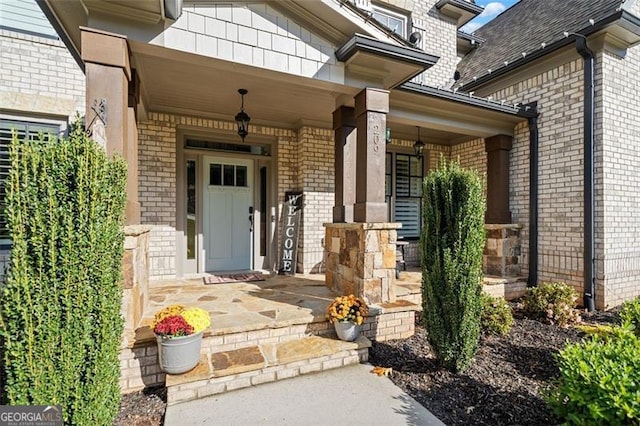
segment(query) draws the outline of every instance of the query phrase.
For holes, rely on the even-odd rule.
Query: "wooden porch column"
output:
[[[86,122],[91,128],[93,138],[104,146],[108,155],[120,154],[126,161],[128,169],[126,211],[126,225],[140,224],[140,205],[138,199],[137,130],[134,107],[129,108],[129,82],[133,80],[129,60],[129,53],[126,37],[89,28],[81,27],[82,58],[85,64],[86,86]]]
[[[333,223],[353,222],[353,208],[355,201],[356,157],[356,127],[354,115],[354,108],[345,106],[341,106],[333,112],[333,122],[335,146],[335,155],[334,159],[335,175],[335,203],[333,209]]]
[[[354,222],[369,223],[378,223],[387,222],[387,207],[385,201],[385,161],[386,115],[389,110],[389,91],[375,88],[366,88],[355,96],[355,112],[357,131],[356,197],[356,203],[354,207]]]
[[[486,224],[507,224],[511,223],[511,214],[509,210],[509,152],[512,147],[512,137],[505,135],[496,135],[485,139],[485,149],[487,153],[487,210],[485,220]]]

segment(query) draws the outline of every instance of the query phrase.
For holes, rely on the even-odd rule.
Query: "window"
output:
[[[197,203],[196,182],[196,160],[187,160],[186,165],[186,184],[187,196],[186,200],[187,204],[187,220],[186,226],[187,236],[187,259],[196,259],[196,207]]]
[[[210,168],[209,185],[216,186],[243,187],[248,187],[247,176],[247,167],[245,166],[225,164],[211,164]]]
[[[423,157],[408,154],[388,152],[386,156],[385,195],[389,210],[389,220],[402,223],[403,227],[398,230],[398,236],[410,239],[419,237],[422,226],[422,203]]]
[[[374,19],[399,35],[406,38],[407,32],[407,16],[381,7],[376,5],[372,5],[372,15]]]
[[[12,130],[16,130],[19,139],[29,138],[31,140],[38,140],[40,132],[46,134],[50,133],[57,136],[61,129],[61,125],[37,123],[15,120],[0,119],[0,244],[6,244],[10,243],[4,214],[6,193],[5,186],[10,167],[9,152],[9,148],[12,137]]]

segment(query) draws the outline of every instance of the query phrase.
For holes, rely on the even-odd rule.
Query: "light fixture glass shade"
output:
[[[241,104],[241,111],[235,115],[235,120],[238,128],[237,133],[241,138],[243,142],[248,134],[248,129],[250,118],[248,114],[244,110],[244,95],[249,92],[245,89],[239,89],[238,92],[241,96],[242,103]]]
[[[425,143],[421,141],[420,134],[420,127],[417,127],[418,133],[418,137],[416,141],[413,146],[415,154],[420,157],[422,157],[425,145]]]
[[[235,120],[238,128],[237,133],[241,137],[243,141],[248,134],[248,127],[250,119],[247,113],[242,110],[235,116]]]

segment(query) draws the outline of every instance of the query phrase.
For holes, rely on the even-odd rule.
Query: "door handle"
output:
[[[249,222],[249,228],[250,232],[253,232],[254,222],[254,210],[253,206],[250,206],[249,209],[249,218],[248,216]]]

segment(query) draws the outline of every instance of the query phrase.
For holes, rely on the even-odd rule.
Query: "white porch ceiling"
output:
[[[330,129],[332,125],[332,113],[338,104],[353,106],[353,98],[360,89],[319,80],[297,76],[151,45],[129,40],[132,53],[132,65],[138,72],[142,86],[142,97],[145,110],[219,119],[231,121],[240,108],[239,88],[247,89],[249,93],[245,97],[245,111],[250,115],[252,124],[297,129],[302,123]],[[392,91],[390,101],[391,110],[388,116],[388,122],[393,138],[413,140],[418,136],[416,126],[421,126],[421,139],[426,142],[441,144],[453,144],[479,137],[512,133],[514,124],[523,119],[494,112],[403,91]]]

